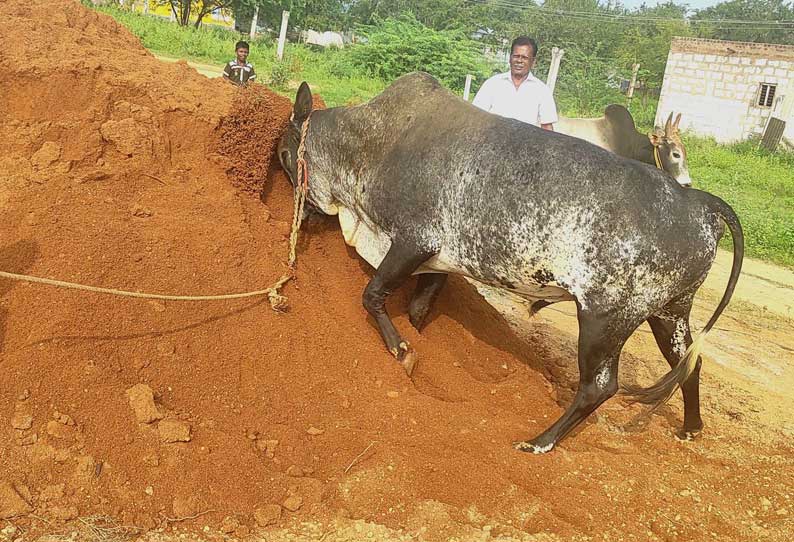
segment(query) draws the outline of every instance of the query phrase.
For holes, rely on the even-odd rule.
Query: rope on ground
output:
[[[150,299],[184,301],[203,301],[236,299],[266,295],[273,309],[278,312],[284,312],[288,306],[286,297],[280,294],[279,290],[289,281],[295,278],[296,260],[296,248],[298,240],[298,234],[302,221],[308,187],[308,168],[304,157],[305,151],[305,141],[309,123],[308,117],[302,128],[300,142],[297,153],[297,186],[295,187],[294,212],[292,223],[288,260],[289,271],[268,288],[244,293],[198,296],[153,294],[98,287],[33,276],[0,271],[0,277],[27,282],[36,283],[60,287],[129,297]]]
[[[152,294],[97,287],[62,281],[57,280],[0,271],[0,277],[28,282],[37,283],[73,289],[131,297],[151,299],[189,301],[198,301],[232,299],[251,297],[262,295],[270,295],[277,292],[280,287],[292,278],[292,274],[283,275],[272,287],[261,290],[243,293],[217,295],[199,296]]]

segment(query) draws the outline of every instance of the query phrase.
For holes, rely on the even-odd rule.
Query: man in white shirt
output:
[[[515,39],[511,44],[510,72],[495,75],[485,81],[473,100],[473,104],[481,109],[501,116],[515,119],[553,131],[553,124],[559,120],[552,93],[548,86],[533,75],[530,71],[535,63],[537,52],[537,44],[533,38],[522,36]]]

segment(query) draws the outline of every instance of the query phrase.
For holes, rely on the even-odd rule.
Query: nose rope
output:
[[[664,169],[661,162],[658,146],[654,145],[653,146],[653,154],[655,162],[657,168],[663,171],[664,171]]]
[[[294,272],[296,264],[296,249],[298,237],[298,233],[302,222],[305,203],[308,192],[308,165],[305,158],[307,136],[311,115],[311,111],[302,125],[299,143],[297,150],[296,164],[297,168],[296,175],[296,185],[294,193],[294,212],[290,237],[290,246],[288,262],[290,269]]]

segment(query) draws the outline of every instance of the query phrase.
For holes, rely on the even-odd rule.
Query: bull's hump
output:
[[[383,107],[399,111],[403,114],[408,114],[430,101],[443,100],[448,101],[457,97],[445,88],[430,74],[423,72],[412,72],[397,79],[385,90],[379,95],[367,103],[371,106],[377,108]]]

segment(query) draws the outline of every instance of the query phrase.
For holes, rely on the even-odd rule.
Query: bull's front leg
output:
[[[365,308],[374,318],[388,350],[402,363],[410,376],[415,360],[408,343],[402,339],[393,324],[385,308],[385,300],[392,292],[406,281],[419,266],[430,258],[434,253],[423,249],[416,244],[395,240],[377,270],[375,275],[364,290],[362,302]]]

